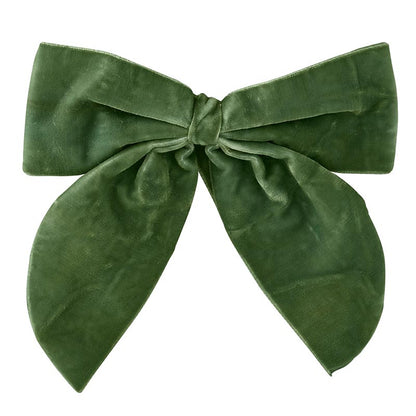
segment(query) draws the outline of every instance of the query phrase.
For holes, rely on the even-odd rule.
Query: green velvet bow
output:
[[[35,58],[27,105],[23,170],[32,175],[83,175],[53,203],[38,229],[30,259],[27,291],[29,312],[35,335],[52,362],[75,389],[81,391],[143,306],[170,258],[188,213],[200,173],[217,207],[229,237],[261,288],[329,373],[346,365],[362,350],[374,332],[382,312],[384,292],[384,259],[381,245],[363,200],[351,187],[332,172],[388,173],[393,167],[397,126],[397,97],[388,44],[382,43],[355,50],[277,79],[231,92],[221,101],[202,94],[196,95],[184,84],[120,57],[99,51],[42,43]]]

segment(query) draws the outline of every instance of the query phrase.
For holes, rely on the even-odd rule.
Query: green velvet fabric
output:
[[[331,172],[388,173],[393,167],[397,126],[397,97],[388,44],[371,45],[322,62],[280,78],[231,92],[221,101],[203,94],[196,95],[180,82],[122,58],[100,51],[42,43],[35,58],[28,96],[24,148],[24,172],[34,175],[83,175],[53,203],[39,227],[30,256],[27,295],[30,320],[39,343],[61,373],[77,391],[81,391],[143,306],[163,271],[173,251],[190,208],[199,171],[215,203],[231,241],[266,295],[329,373],[346,365],[362,350],[374,332],[382,312],[384,291],[384,259],[381,245],[363,200],[348,184]]]

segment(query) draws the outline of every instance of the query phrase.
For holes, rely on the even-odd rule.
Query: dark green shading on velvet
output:
[[[56,367],[77,391],[81,391],[140,310],[156,284],[175,247],[192,202],[198,175],[202,176],[216,204],[227,233],[261,288],[329,373],[348,364],[368,342],[376,327],[383,309],[384,283],[384,260],[382,248],[363,199],[347,184],[332,172],[387,173],[393,168],[397,127],[397,98],[388,44],[382,43],[352,51],[280,78],[231,92],[221,101],[203,94],[196,95],[182,83],[120,57],[99,51],[42,43],[35,58],[27,105],[23,170],[32,175],[83,175],[53,203],[40,226],[31,252],[27,290],[29,314],[37,339]]]

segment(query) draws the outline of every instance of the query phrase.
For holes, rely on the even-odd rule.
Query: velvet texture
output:
[[[35,58],[27,103],[23,170],[32,175],[83,175],[53,203],[38,229],[30,259],[27,292],[29,315],[37,339],[58,370],[77,391],[81,391],[140,310],[153,289],[173,251],[190,208],[199,171],[217,207],[231,241],[266,295],[329,373],[346,365],[364,348],[374,331],[382,313],[384,290],[384,259],[381,245],[363,200],[349,185],[331,172],[388,173],[393,167],[397,126],[397,98],[388,44],[382,43],[355,50],[277,79],[231,92],[221,101],[203,94],[194,95],[191,89],[180,82],[122,58],[100,51],[42,43]]]

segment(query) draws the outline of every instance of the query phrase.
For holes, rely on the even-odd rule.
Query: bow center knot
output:
[[[208,97],[202,93],[195,97],[193,115],[191,123],[188,130],[188,138],[193,144],[202,145],[216,144],[217,142],[221,127],[222,118],[220,101],[212,97]]]

